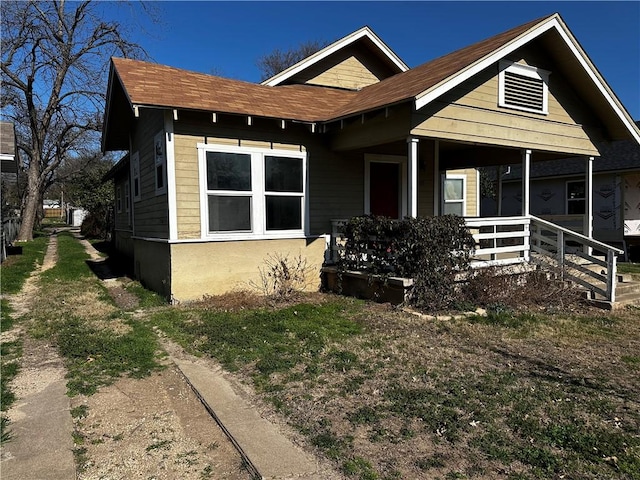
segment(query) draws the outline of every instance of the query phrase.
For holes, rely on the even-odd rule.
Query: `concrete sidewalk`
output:
[[[171,357],[206,408],[222,428],[243,457],[251,472],[259,478],[271,480],[285,480],[293,479],[322,480],[340,478],[339,474],[327,470],[312,456],[293,443],[281,432],[277,426],[265,419],[241,396],[235,393],[232,387],[224,377],[221,369],[203,365],[196,359],[186,359],[181,354],[181,358]]]
[[[12,439],[2,446],[2,460],[0,464],[0,475],[3,480],[72,480],[76,478],[75,461],[73,455],[73,425],[70,413],[70,401],[66,394],[65,370],[61,360],[53,346],[41,341],[25,340],[21,370],[21,375],[38,379],[29,384],[10,411]]]

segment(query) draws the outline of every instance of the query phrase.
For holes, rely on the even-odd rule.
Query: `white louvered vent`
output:
[[[546,114],[548,107],[548,80],[549,72],[531,67],[510,62],[501,62],[500,78],[499,105],[503,107],[538,113]]]
[[[535,79],[509,72],[505,72],[505,104],[512,106],[533,109],[539,111],[543,110],[544,91],[543,86],[543,81],[539,79]]]

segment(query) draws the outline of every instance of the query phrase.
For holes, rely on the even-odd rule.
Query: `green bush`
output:
[[[385,217],[367,215],[350,219],[344,226],[345,250],[338,264],[340,273],[350,270],[362,271],[385,278],[392,276],[414,278],[414,285],[410,293],[409,303],[419,308],[437,310],[451,306],[456,300],[456,277],[469,269],[471,256],[474,246],[474,240],[464,223],[464,218],[452,215],[418,218],[407,218],[399,222]]]

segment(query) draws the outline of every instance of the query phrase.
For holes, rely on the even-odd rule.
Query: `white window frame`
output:
[[[499,61],[499,86],[498,103],[499,107],[541,114],[548,115],[548,99],[549,95],[548,90],[549,77],[551,72],[543,69],[506,60]],[[534,109],[508,103],[505,100],[505,72],[509,72],[542,81],[543,85],[543,106],[542,110]]]
[[[306,238],[308,229],[308,186],[307,169],[308,157],[306,152],[252,147],[243,147],[215,144],[197,144],[198,155],[200,186],[201,239],[206,240],[245,240],[291,238]],[[246,154],[251,155],[251,191],[223,191],[219,190],[211,191],[207,190],[207,152]],[[251,196],[251,211],[252,231],[224,232],[209,232],[208,196],[213,192],[217,195]],[[274,156],[300,159],[302,163],[302,193],[278,192],[267,192],[265,186],[265,160],[266,156]],[[266,230],[266,196],[295,196],[301,198],[301,228],[286,230]]]
[[[140,152],[136,152],[131,155],[131,167],[132,189],[134,203],[141,200],[141,198],[140,168],[139,153]],[[135,189],[136,181],[138,187],[137,196]]]
[[[364,214],[371,214],[370,196],[371,190],[370,177],[371,163],[393,163],[400,165],[400,172],[401,204],[399,210],[401,219],[405,218],[408,214],[408,195],[407,162],[407,158],[403,156],[376,154],[365,154],[365,164],[364,205]]]
[[[153,148],[154,168],[155,190],[156,195],[167,194],[167,143],[164,130],[162,130],[154,136]],[[158,181],[159,177],[158,172],[158,167],[161,167],[162,185],[160,186]]]
[[[441,214],[444,215],[445,213],[445,204],[460,203],[462,204],[462,215],[464,218],[467,214],[467,175],[463,174],[448,174],[444,173],[441,178],[441,190],[442,194],[441,199]],[[447,200],[445,193],[445,182],[448,180],[462,180],[462,198],[454,200]]]

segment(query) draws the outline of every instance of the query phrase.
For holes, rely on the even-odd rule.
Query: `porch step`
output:
[[[598,306],[609,309],[616,309],[628,305],[640,305],[640,281],[635,280],[633,276],[624,274],[620,275],[617,275],[616,292],[616,297],[614,305],[611,304],[599,295],[598,295],[593,292],[588,292],[588,300],[595,305]]]

